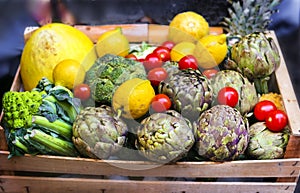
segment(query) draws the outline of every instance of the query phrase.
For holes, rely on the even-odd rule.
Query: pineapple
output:
[[[225,17],[221,23],[224,27],[224,30],[228,32],[232,36],[244,36],[251,33],[256,32],[262,32],[266,30],[271,21],[270,17],[271,17],[273,13],[277,12],[275,7],[280,4],[281,0],[227,0],[232,5],[231,8],[228,8],[229,17]]]

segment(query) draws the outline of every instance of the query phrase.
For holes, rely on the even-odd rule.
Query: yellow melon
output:
[[[52,82],[52,72],[55,66],[61,61],[67,59],[72,59],[76,60],[82,64],[85,70],[89,70],[88,69],[96,59],[96,55],[93,42],[84,33],[77,29],[71,26],[65,24],[57,23],[53,23],[43,26],[36,30],[28,40],[25,45],[22,54],[20,64],[20,70],[21,76],[25,90],[30,90],[34,88],[42,77],[46,77]],[[85,60],[87,55],[93,59]],[[90,61],[87,63],[82,61]]]

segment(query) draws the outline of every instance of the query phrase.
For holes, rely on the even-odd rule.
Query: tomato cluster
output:
[[[278,132],[283,130],[286,127],[288,120],[286,113],[284,111],[277,109],[276,105],[272,102],[267,100],[262,100],[264,101],[260,101],[255,105],[254,110],[254,115],[257,120],[261,121],[265,121],[266,125],[268,129],[274,132]]]
[[[157,47],[150,53],[144,58],[138,58],[132,53],[124,57],[137,61],[142,62],[143,65],[147,73],[147,78],[151,83],[153,87],[157,87],[161,81],[165,80],[168,76],[167,71],[162,67],[164,62],[171,61],[171,51],[175,45],[175,43],[171,41],[166,41]],[[154,98],[152,102],[151,108],[157,112],[161,112],[167,110],[171,108],[171,101],[167,95],[157,94]],[[183,57],[178,61],[178,68],[181,70],[188,69],[188,68],[196,70],[200,68],[198,66],[197,59],[192,55],[187,55]],[[208,78],[208,79],[215,75],[219,71],[215,69],[205,69],[202,74]]]

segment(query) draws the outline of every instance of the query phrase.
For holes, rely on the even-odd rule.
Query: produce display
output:
[[[144,160],[165,163],[187,160],[229,161],[243,159],[273,159],[282,158],[289,138],[288,119],[283,107],[281,95],[268,88],[269,80],[280,64],[279,52],[271,37],[265,32],[260,30],[241,33],[234,27],[235,17],[225,19],[228,32],[220,34],[209,34],[209,24],[202,15],[190,11],[177,14],[169,25],[168,38],[160,45],[153,45],[146,42],[132,45],[120,27],[101,33],[95,46],[88,37],[73,27],[62,24],[49,24],[35,31],[26,44],[21,60],[21,74],[25,91],[8,91],[3,98],[4,117],[3,122],[11,156],[30,154],[35,155],[39,154],[86,157],[100,159]],[[126,153],[128,149],[137,152],[134,156]],[[36,65],[42,66],[38,72]],[[46,44],[51,47],[41,47]],[[197,158],[191,158],[195,153]],[[80,68],[75,64],[80,63]]]

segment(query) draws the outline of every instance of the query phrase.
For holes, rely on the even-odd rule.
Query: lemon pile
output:
[[[199,14],[191,11],[180,13],[175,16],[170,23],[169,26],[168,40],[172,41],[176,44],[171,51],[171,60],[178,62],[181,58],[187,55],[193,55],[197,60],[199,67],[206,69],[215,67],[221,63],[225,58],[227,54],[227,47],[226,36],[225,34],[215,35],[209,34],[209,25],[205,18]]]

